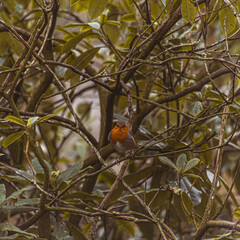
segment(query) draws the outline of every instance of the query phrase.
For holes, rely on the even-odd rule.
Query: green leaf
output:
[[[207,89],[205,95],[205,97],[210,98],[211,98],[211,101],[213,99],[219,102],[222,102],[223,101],[222,97],[218,92],[211,89]]]
[[[68,230],[66,224],[66,222],[55,221],[53,224],[53,234],[55,237],[55,238],[60,240],[61,239],[63,240],[68,238]]]
[[[199,179],[203,182],[204,182],[203,178],[200,176],[195,174],[189,173],[183,175],[186,176]]]
[[[23,188],[17,191],[12,193],[9,197],[6,198],[6,201],[9,201],[11,199],[17,199],[22,193],[23,192],[28,190],[27,186],[26,188]]]
[[[182,154],[178,156],[176,163],[177,168],[179,171],[181,167],[182,169],[185,165],[187,161],[187,157],[186,154]]]
[[[2,203],[3,204],[6,198],[6,189],[4,184],[0,184],[0,207]]]
[[[57,182],[58,180],[58,184],[62,181],[67,181],[71,179],[79,173],[82,168],[83,164],[83,162],[79,162],[81,163],[78,163],[72,166],[65,171],[60,174],[60,177],[59,175]]]
[[[36,238],[38,237],[34,234],[23,231],[15,226],[11,224],[7,223],[0,223],[0,232],[3,231],[10,231],[18,233],[25,236],[26,237],[30,239],[35,238]]]
[[[124,179],[127,183],[128,184],[136,184],[142,180],[147,178],[148,176],[152,175],[152,174],[155,169],[155,167],[147,167],[145,168],[144,168],[140,170],[125,176]]]
[[[135,231],[132,225],[129,221],[120,219],[115,219],[115,221],[118,226],[119,227],[125,232],[130,235],[133,236],[135,235]]]
[[[185,192],[181,192],[181,201],[182,199],[181,203],[183,206],[184,211],[186,215],[188,222],[190,223],[192,222],[192,218],[190,217],[192,213],[193,208],[193,204],[190,198]]]
[[[88,36],[91,32],[92,31],[84,31],[86,32],[82,32],[76,35],[66,42],[62,47],[61,52],[64,53],[72,49],[74,49],[77,44],[84,38]]]
[[[9,35],[8,43],[10,48],[16,55],[20,56],[22,52],[23,48],[21,43],[19,42],[21,41],[19,41],[11,35]]]
[[[87,66],[94,56],[96,55],[100,48],[95,48],[90,50],[89,50],[83,53],[78,57],[74,59],[71,63],[71,65],[78,69],[80,71]],[[66,81],[71,78],[75,76],[76,73],[72,72],[72,70],[70,69],[68,69],[65,74],[64,79]]]
[[[93,19],[97,17],[103,12],[106,7],[108,3],[108,0],[89,0],[89,2],[88,15],[90,19]]]
[[[193,24],[196,17],[197,12],[197,8],[192,4],[191,0],[182,0],[181,7],[181,13],[184,20],[191,23],[192,24]]]
[[[8,44],[9,33],[7,32],[1,32],[0,35],[0,55],[3,56],[7,54],[9,49],[9,42]],[[2,70],[6,70],[8,69],[4,69]],[[0,17],[2,17],[1,14]]]
[[[49,119],[57,115],[55,114],[49,114],[49,115],[39,118],[37,122],[35,123],[37,124],[44,121]]]
[[[17,182],[22,184],[26,184],[28,181],[24,178],[20,176],[17,176],[13,175],[15,176],[11,175],[3,175],[2,174],[1,179],[7,179],[8,180]]]
[[[79,228],[69,222],[65,223],[67,224],[68,229],[73,237],[73,239],[80,240],[87,240],[89,239],[85,236],[88,234],[83,233]]]
[[[174,211],[177,216],[178,216],[180,220],[184,220],[185,222],[186,218],[186,213],[184,209],[183,208],[182,204],[182,200],[180,196],[178,195],[180,194],[174,194],[173,197],[173,204],[175,211]]]
[[[19,132],[12,134],[5,138],[4,139],[2,143],[2,145],[5,149],[6,148],[20,138],[26,133],[22,131],[20,132]]]
[[[32,165],[36,173],[44,173],[44,170],[39,162],[37,158],[33,158],[35,159],[32,159]],[[49,175],[52,171],[52,168],[49,163],[45,160],[43,161],[47,164],[49,171]]]
[[[224,8],[220,10],[219,14],[219,18],[220,24],[224,33],[226,30],[227,36],[228,36],[232,35],[237,29],[237,22],[236,18],[233,14],[229,8],[230,7],[224,7]]]
[[[194,158],[189,161],[187,163],[184,169],[184,173],[196,166],[200,161],[200,159],[196,158]]]
[[[168,166],[177,170],[179,169],[176,167],[176,166],[171,160],[164,156],[160,156],[162,157],[159,157],[159,159],[163,164],[168,165]]]
[[[6,0],[4,3],[4,4],[8,9],[9,10],[12,12],[15,12],[16,10],[16,1],[14,0]]]
[[[37,115],[36,117],[32,117],[28,119],[27,126],[27,127],[31,127],[39,118]]]
[[[11,116],[7,116],[5,119],[10,121],[11,122],[15,123],[19,125],[26,126],[26,123],[20,118],[13,116],[9,115]]]
[[[33,206],[31,205],[38,205],[40,200],[40,198],[31,198],[29,199],[19,199],[15,204],[15,206],[20,206],[29,205]]]

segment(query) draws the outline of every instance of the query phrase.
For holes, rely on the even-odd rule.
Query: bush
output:
[[[196,239],[237,239],[240,226],[237,221],[240,217],[238,196],[240,191],[239,176],[239,88],[239,49],[240,1],[199,1],[183,0],[153,1],[102,0],[40,1],[6,0],[1,4],[0,17],[0,91],[1,95],[0,120],[1,143],[0,168],[1,239]],[[119,120],[126,122],[140,148],[136,151],[118,155],[108,140],[108,134]]]

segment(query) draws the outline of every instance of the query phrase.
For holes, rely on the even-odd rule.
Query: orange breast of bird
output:
[[[129,131],[129,129],[126,124],[126,123],[122,121],[118,121],[116,125],[111,131],[109,134],[108,138],[110,142],[116,151],[121,154],[126,154],[126,152],[133,149],[137,149],[137,146],[135,140],[133,136]]]
[[[111,139],[113,143],[117,143],[118,142],[123,143],[125,140],[127,136],[129,131],[128,127],[126,127],[126,126],[122,128],[118,127],[115,126],[112,130],[110,134],[111,135]]]

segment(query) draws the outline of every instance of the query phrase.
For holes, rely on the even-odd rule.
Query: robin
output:
[[[137,149],[138,147],[135,140],[133,136],[130,132],[129,129],[124,121],[118,121],[114,128],[110,131],[108,138],[108,139],[116,151],[121,154],[125,154],[128,152],[126,151]]]

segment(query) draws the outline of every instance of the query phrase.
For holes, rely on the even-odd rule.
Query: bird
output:
[[[124,121],[118,121],[114,128],[111,130],[108,136],[108,139],[114,148],[119,154],[124,155],[131,150],[133,156],[133,151],[137,149],[138,147],[134,138],[128,127]]]

